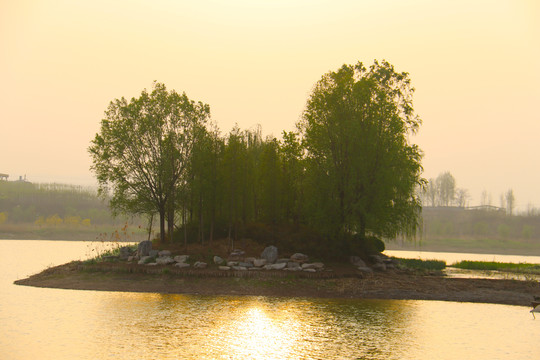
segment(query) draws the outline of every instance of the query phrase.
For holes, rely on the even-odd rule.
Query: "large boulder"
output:
[[[142,258],[144,256],[148,256],[150,252],[152,249],[152,242],[147,240],[148,241],[141,241],[138,245],[137,254],[139,258]]]
[[[266,260],[268,264],[272,264],[273,263],[277,260],[278,256],[278,251],[277,247],[273,246],[269,246],[265,248],[261,254],[260,258],[261,258]]]

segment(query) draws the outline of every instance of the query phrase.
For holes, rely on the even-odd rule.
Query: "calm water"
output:
[[[191,296],[43,289],[12,285],[14,280],[39,271],[48,266],[86,257],[89,252],[87,243],[77,242],[0,240],[0,252],[3,256],[0,271],[0,359],[176,359],[180,358],[215,359],[453,359],[538,359],[540,355],[540,319],[535,321],[526,307],[426,301],[380,301],[289,299],[262,297]]]

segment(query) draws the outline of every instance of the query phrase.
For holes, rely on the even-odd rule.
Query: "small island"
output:
[[[200,252],[191,256],[174,254],[178,251],[149,249],[149,242],[141,242],[137,250],[132,247],[119,247],[113,254],[109,253],[87,261],[77,261],[49,268],[40,273],[14,282],[19,285],[67,289],[207,295],[264,296],[315,298],[431,300],[487,303],[529,306],[534,297],[540,296],[540,288],[537,281],[526,281],[495,279],[450,278],[446,276],[439,270],[410,266],[400,263],[404,261],[381,255],[372,255],[367,263],[358,257],[352,257],[348,263],[331,263],[311,262],[307,255],[296,253],[288,257],[281,257],[274,246],[267,247],[257,255],[240,251],[232,252],[228,257],[215,255],[205,257],[211,260],[207,263],[201,260],[206,259]],[[248,242],[247,248],[252,252],[261,249],[256,243]],[[216,242],[215,249],[227,247],[225,243]],[[195,247],[194,252],[202,249]]]

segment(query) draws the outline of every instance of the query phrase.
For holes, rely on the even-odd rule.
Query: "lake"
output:
[[[0,268],[0,358],[7,359],[313,359],[538,359],[540,352],[540,319],[534,320],[527,307],[431,301],[362,300],[176,295],[43,289],[13,285],[13,281],[44,269],[49,266],[86,258],[94,253],[86,242],[16,240],[0,240],[0,252],[3,256]],[[414,254],[401,254],[400,257],[419,257]]]

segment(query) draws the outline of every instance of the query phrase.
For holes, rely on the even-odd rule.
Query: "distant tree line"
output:
[[[325,249],[334,247],[345,253],[358,244],[365,244],[373,237],[392,237],[398,234],[415,235],[420,215],[420,200],[415,190],[421,183],[421,151],[408,141],[408,136],[416,131],[421,124],[412,107],[412,89],[407,73],[397,73],[388,62],[375,62],[369,69],[360,64],[343,66],[338,71],[326,73],[314,87],[296,131],[282,133],[281,138],[262,135],[261,127],[245,130],[236,127],[223,137],[210,118],[210,107],[206,104],[190,100],[186,95],[167,90],[164,84],[156,83],[151,91],[144,90],[140,97],[129,100],[122,98],[111,101],[99,130],[89,149],[102,196],[111,196],[110,204],[114,212],[145,215],[151,224],[155,216],[159,217],[161,241],[195,239],[204,243],[222,235],[232,240],[258,233],[265,233],[271,238],[278,239],[286,228],[289,235],[297,231],[304,232],[294,242],[313,247],[315,242]]]
[[[34,223],[38,225],[60,225],[58,224],[88,226],[92,224],[112,224],[118,221],[113,218],[106,202],[98,198],[95,190],[79,186],[58,184],[39,184],[15,181],[14,182],[0,181],[0,224],[11,223]]]
[[[480,208],[475,208],[469,209],[453,207],[440,207],[432,208],[428,207],[423,209],[423,237],[429,239],[493,239],[512,240],[510,239],[533,240],[540,240],[540,213],[530,214],[525,213],[511,216],[507,216],[506,211],[491,211]]]
[[[469,206],[470,195],[468,189],[456,188],[456,181],[452,174],[448,171],[440,174],[435,178],[430,178],[420,191],[423,206],[438,207],[445,207],[454,206],[464,208]],[[504,210],[509,215],[513,215],[515,208],[515,198],[512,188],[500,195],[500,209]],[[481,195],[480,207],[489,207],[493,206],[491,194],[484,190]],[[535,213],[535,209],[529,208],[528,212],[530,216]]]

